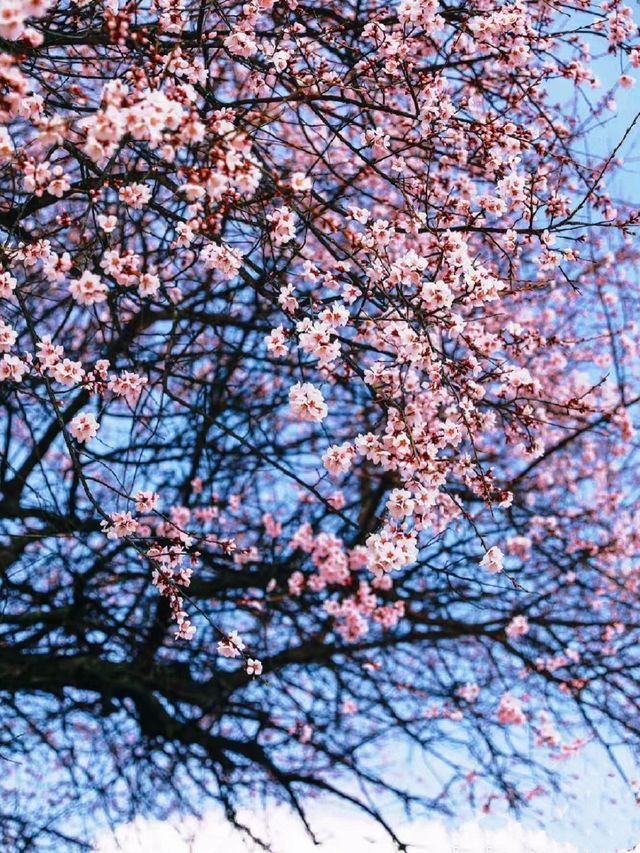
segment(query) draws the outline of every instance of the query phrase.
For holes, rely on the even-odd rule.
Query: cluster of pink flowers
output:
[[[323,463],[326,469],[332,476],[336,476],[346,473],[351,469],[355,455],[355,450],[350,444],[346,443],[340,445],[331,445],[324,454],[322,458]]]
[[[16,356],[5,354],[0,362],[0,380],[10,380],[18,383],[22,381],[24,374],[30,369],[27,363]]]
[[[0,272],[0,298],[9,300],[13,298],[13,292],[16,288],[17,284],[15,277],[11,275],[8,271],[4,270]]]
[[[205,269],[214,269],[219,272],[224,279],[229,280],[235,278],[242,265],[242,254],[238,251],[226,245],[217,245],[213,243],[209,243],[204,247],[200,253],[200,259],[203,261]]]
[[[50,0],[4,0],[0,12],[0,37],[12,41],[20,39],[25,39],[35,44],[40,43],[42,36],[36,31],[28,27],[26,22],[30,18],[35,18],[43,16],[51,5]]]
[[[138,530],[139,524],[129,511],[123,512],[115,512],[111,513],[108,520],[102,520],[101,525],[108,539],[116,539],[131,536]]]
[[[282,206],[268,215],[267,219],[272,225],[271,234],[276,245],[279,246],[289,242],[295,238],[295,220],[293,212],[286,206]]]
[[[297,324],[298,337],[300,348],[305,352],[319,359],[322,364],[329,364],[337,359],[340,354],[340,342],[333,334],[334,329],[330,324],[323,322],[313,323],[310,319],[306,318]]]
[[[500,700],[497,712],[498,721],[502,724],[507,725],[523,725],[526,721],[526,716],[523,709],[521,700],[508,693],[504,693]]]
[[[324,420],[328,414],[328,410],[320,390],[310,383],[297,383],[289,389],[289,402],[291,410],[293,416],[302,421],[318,422]]]
[[[232,658],[240,656],[245,648],[245,644],[240,637],[237,631],[233,631],[225,636],[218,644],[218,652],[222,657]]]
[[[580,0],[585,30],[553,35],[564,4],[474,3],[447,8],[436,0],[397,0],[391,13],[374,4],[346,27],[336,10],[317,17],[298,1],[252,0],[221,12],[214,3],[198,12],[182,0],[157,0],[145,6],[73,2],[73,15],[61,14],[54,0],[5,0],[0,11],[0,38],[16,43],[0,55],[0,175],[3,185],[0,345],[2,390],[55,427],[74,416],[48,450],[64,485],[75,465],[101,466],[90,478],[94,510],[111,491],[127,509],[101,517],[103,535],[147,559],[155,593],[168,599],[179,640],[195,637],[187,591],[202,552],[222,554],[231,577],[246,578],[269,559],[288,568],[238,593],[239,627],[218,641],[217,653],[259,676],[263,664],[251,652],[250,619],[267,618],[274,600],[311,612],[348,644],[414,618],[409,598],[447,581],[452,599],[469,585],[516,595],[523,574],[546,595],[580,596],[583,566],[592,565],[599,579],[585,600],[598,624],[597,639],[562,640],[516,677],[554,672],[568,695],[584,683],[573,670],[590,642],[603,657],[618,653],[627,624],[606,598],[635,600],[640,584],[635,569],[637,514],[623,513],[618,463],[634,440],[626,385],[638,380],[638,332],[624,271],[635,261],[631,237],[639,216],[606,188],[611,161],[584,154],[578,121],[549,105],[548,82],[558,80],[581,97],[599,85],[589,58],[597,34],[619,61],[616,86],[630,91],[640,62],[633,8],[614,0],[593,7]],[[496,622],[503,654],[530,648],[529,627],[543,633],[543,622],[509,599]],[[428,706],[433,719],[461,720],[481,694],[466,665],[452,677],[451,701]],[[505,692],[496,711],[499,723],[519,725],[533,719],[533,707]],[[541,556],[546,539],[576,571],[550,569]],[[573,229],[599,219],[605,226],[586,248]],[[40,454],[39,423],[22,425],[21,439]],[[559,745],[550,719],[541,719],[539,745]],[[134,463],[145,469],[141,492],[129,487]],[[612,92],[594,106],[593,119],[614,108]],[[38,32],[50,7],[55,13],[48,37]],[[302,743],[313,731],[303,722],[292,730]],[[590,530],[601,517],[611,521],[609,533]],[[474,673],[486,697],[485,673]],[[576,452],[562,452],[572,435]]]
[[[7,323],[4,320],[0,319],[0,352],[9,352],[14,345],[17,339],[17,332]]]
[[[118,396],[124,398],[128,404],[132,406],[136,404],[144,387],[147,383],[147,378],[133,372],[124,370],[120,375],[113,375],[109,377],[108,385],[108,389]]]
[[[192,640],[197,631],[184,607],[184,598],[179,589],[189,587],[196,559],[193,554],[189,559],[190,565],[184,566],[188,554],[182,544],[175,542],[171,545],[152,544],[145,552],[153,567],[152,582],[160,594],[168,601],[172,616],[177,625],[175,639]],[[158,495],[150,492],[137,492],[136,497],[136,508],[139,512],[150,513],[157,507]],[[150,527],[139,524],[138,533],[151,533]]]
[[[86,270],[78,279],[73,279],[70,283],[69,290],[73,298],[78,304],[87,306],[104,302],[107,298],[108,288],[104,281],[97,275]]]
[[[380,533],[370,534],[366,541],[368,564],[369,569],[378,577],[411,564],[417,560],[418,556],[417,534],[414,532],[408,533],[387,527]]]
[[[95,417],[92,413],[81,413],[72,419],[69,429],[74,438],[80,443],[85,443],[96,436],[99,428],[99,425]]]

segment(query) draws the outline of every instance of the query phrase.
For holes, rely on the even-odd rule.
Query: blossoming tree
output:
[[[639,213],[612,188],[624,186],[624,153],[634,122],[604,151],[599,130],[635,81],[640,43],[631,8],[619,2],[540,0],[497,2],[235,0],[0,0],[0,756],[2,849],[72,849],[103,821],[222,803],[231,821],[250,796],[281,797],[305,817],[309,795],[335,795],[358,805],[394,833],[381,805],[387,792],[409,807],[520,806],[554,786],[559,764],[591,739],[639,747],[640,534],[633,418],[639,396],[635,227]],[[411,779],[386,766],[389,755],[415,748]],[[610,77],[600,86],[593,69],[596,59]]]

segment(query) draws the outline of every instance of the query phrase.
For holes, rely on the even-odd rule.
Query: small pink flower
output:
[[[526,616],[522,615],[518,615],[512,619],[506,629],[506,633],[509,638],[513,640],[517,637],[526,635],[529,631],[529,624]]]
[[[120,200],[133,209],[141,209],[147,204],[151,197],[151,189],[144,184],[137,183],[133,183],[122,188],[119,192]]]
[[[98,431],[99,425],[95,417],[92,413],[82,413],[75,416],[70,423],[70,431],[74,438],[80,443],[84,443],[94,438]]]
[[[468,682],[457,690],[459,696],[469,703],[475,702],[480,693],[480,689],[477,684]]]
[[[291,241],[295,236],[295,227],[294,214],[287,206],[283,206],[267,216],[267,220],[272,223],[272,236],[277,247]]]
[[[69,286],[69,290],[74,300],[81,305],[90,305],[104,302],[107,298],[108,289],[99,276],[86,270],[78,279],[72,281]]]
[[[0,319],[0,352],[9,352],[11,348],[15,343],[17,339],[17,334],[13,328]]]
[[[291,175],[291,187],[296,192],[306,192],[311,189],[312,184],[310,178],[306,176],[301,172],[297,172]]]
[[[348,442],[341,445],[331,445],[323,455],[322,460],[325,468],[331,476],[338,476],[349,471],[352,465],[355,454],[354,448]]]
[[[407,489],[394,489],[391,493],[390,497],[387,503],[387,508],[392,518],[399,519],[412,514],[415,504],[411,494]]]
[[[297,383],[289,390],[289,402],[293,415],[304,421],[318,422],[327,417],[328,411],[321,392],[311,383]]]
[[[230,658],[240,656],[245,647],[245,644],[239,636],[237,631],[233,631],[222,640],[218,642],[217,649],[219,654],[224,657]]]
[[[253,676],[258,676],[262,674],[263,670],[263,666],[262,662],[256,659],[249,658],[246,663],[246,671],[248,675]]]
[[[116,539],[131,535],[135,533],[139,527],[138,523],[133,517],[130,512],[113,512],[109,517],[111,524],[106,520],[101,521],[100,524],[109,539]]]
[[[493,546],[488,550],[483,558],[480,562],[480,566],[484,568],[491,574],[497,574],[503,571],[503,555],[501,551],[497,546]]]
[[[27,364],[18,357],[5,354],[0,365],[0,380],[6,380],[10,379],[16,382],[21,382],[24,374],[29,369]]]
[[[159,500],[159,495],[156,493],[148,491],[139,491],[134,497],[137,512],[142,513],[149,513],[155,509]]]
[[[0,298],[5,299],[11,299],[14,291],[17,285],[17,281],[11,274],[6,271],[0,271]]]
[[[117,225],[117,220],[115,216],[109,215],[105,215],[101,214],[97,217],[98,219],[98,223],[101,230],[108,234],[112,233],[115,229]]]
[[[498,719],[500,723],[508,725],[521,725],[526,721],[526,717],[522,708],[522,701],[508,693],[505,693],[501,698],[497,713]]]
[[[85,375],[85,373],[80,362],[71,361],[70,359],[65,358],[55,363],[51,369],[51,374],[55,380],[61,384],[68,386],[72,386],[79,383]]]
[[[154,296],[160,288],[160,279],[156,274],[150,273],[144,273],[140,278],[138,285],[139,292],[141,296]]]
[[[257,45],[255,40],[251,34],[238,30],[234,30],[230,34],[224,41],[224,45],[231,54],[245,58],[247,58],[255,54],[257,50]]]

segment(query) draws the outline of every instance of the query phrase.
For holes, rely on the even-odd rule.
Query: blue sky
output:
[[[479,817],[447,824],[437,819],[398,823],[398,833],[412,853],[589,853],[593,851],[620,852],[633,849],[627,842],[615,840],[612,835],[624,822],[619,814],[608,808],[609,833],[592,832],[590,818],[599,816],[589,811],[589,802],[578,798],[573,812],[558,813],[552,825],[543,830],[530,821]],[[310,812],[320,843],[316,848],[305,834],[298,819],[283,808],[275,808],[266,813],[249,809],[241,814],[242,820],[273,843],[276,853],[390,853],[395,849],[383,832],[361,815],[347,809],[318,803]],[[258,850],[229,826],[220,812],[212,809],[200,820],[186,820],[175,826],[168,822],[138,820],[120,828],[116,835],[104,834],[97,839],[96,853],[201,853],[253,853]],[[608,781],[602,777],[603,787]]]

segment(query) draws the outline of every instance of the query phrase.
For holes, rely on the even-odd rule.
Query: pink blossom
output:
[[[6,271],[0,271],[0,298],[5,299],[11,299],[13,296],[13,292],[17,285],[17,281],[11,274]]]
[[[150,273],[144,273],[140,278],[138,284],[139,294],[144,297],[156,295],[160,287],[160,279],[156,274]]]
[[[527,617],[524,615],[518,615],[511,620],[506,629],[507,636],[512,640],[520,636],[526,635],[529,631],[529,625]]]
[[[327,499],[328,504],[333,508],[337,510],[343,509],[346,503],[344,492],[340,490],[335,490],[337,491],[332,492]]]
[[[264,338],[268,351],[276,357],[282,357],[286,355],[288,350],[286,343],[286,339],[283,326],[279,326],[272,330],[268,336]]]
[[[142,389],[147,383],[147,378],[134,373],[130,371],[123,371],[120,376],[112,376],[109,378],[108,387],[113,393],[124,398],[131,405],[135,405],[142,391]]]
[[[159,503],[159,496],[157,493],[149,491],[138,491],[134,497],[137,512],[142,513],[148,513],[153,511]]]
[[[353,447],[347,443],[340,445],[333,445],[327,449],[322,459],[325,468],[333,477],[348,472],[352,465],[355,455],[355,451]]]
[[[86,270],[78,279],[72,280],[69,286],[69,291],[76,302],[81,305],[90,305],[104,302],[107,298],[107,287],[100,277]]]
[[[15,149],[10,136],[6,128],[2,126],[0,129],[0,160],[5,160],[13,156]]]
[[[138,523],[133,517],[130,512],[112,512],[109,517],[109,521],[105,520],[101,521],[101,526],[109,539],[117,539],[134,534],[138,528]]]
[[[241,30],[235,30],[230,35],[225,38],[224,43],[225,47],[233,54],[244,58],[248,58],[257,52],[257,45],[252,35]]]
[[[299,596],[303,591],[305,579],[301,571],[297,571],[292,574],[288,580],[288,584],[289,594],[293,596]]]
[[[151,197],[151,190],[147,185],[138,183],[133,183],[123,187],[119,192],[120,199],[127,205],[133,209],[140,210],[148,203]]]
[[[471,703],[475,702],[480,693],[480,689],[477,684],[468,682],[457,690],[458,695],[466,701],[466,702]]]
[[[0,352],[9,352],[17,340],[17,334],[11,326],[0,319]]]
[[[242,257],[241,253],[227,245],[217,245],[213,243],[208,243],[200,253],[200,257],[203,262],[206,269],[214,269],[219,272],[224,279],[229,280],[233,279],[238,273],[242,265]]]
[[[275,242],[276,246],[280,246],[291,241],[295,236],[295,225],[293,212],[285,205],[275,211],[267,216],[267,220],[272,223],[271,233]]]
[[[16,356],[5,354],[0,362],[0,381],[11,380],[18,383],[22,381],[24,375],[29,369],[28,364]]]
[[[50,336],[46,335],[37,343],[37,356],[41,364],[46,368],[51,368],[62,358],[64,351],[62,346],[53,344]]]
[[[251,676],[258,676],[262,674],[263,670],[263,665],[261,661],[253,658],[248,658],[245,666],[247,674]]]
[[[185,611],[179,611],[181,617],[178,621],[178,630],[175,634],[175,639],[183,639],[190,641],[194,636],[197,629],[186,616]]]
[[[312,383],[297,383],[289,390],[289,403],[293,416],[303,421],[318,422],[327,417],[328,410],[321,393]]]
[[[95,417],[92,413],[80,413],[73,418],[70,424],[70,431],[74,438],[80,443],[85,443],[95,437],[99,429],[99,425]]]
[[[65,358],[54,363],[50,370],[52,377],[58,382],[67,386],[72,386],[78,384],[84,378],[85,373],[80,362],[75,361]]]
[[[50,4],[47,0],[31,0],[27,2],[23,0],[3,0],[2,8],[0,12],[0,37],[13,41],[30,35],[26,27],[26,18],[31,17],[42,17],[47,11]]]
[[[412,513],[415,505],[411,492],[405,489],[394,489],[391,494],[387,503],[387,507],[392,518],[402,518]]]
[[[376,576],[399,569],[415,561],[418,555],[416,533],[404,534],[386,527],[380,534],[371,534],[366,541],[369,569]]]
[[[291,175],[291,187],[295,192],[302,193],[309,191],[312,185],[310,178],[301,172],[297,172]]]
[[[526,717],[522,708],[522,701],[508,693],[504,693],[501,697],[497,713],[499,723],[507,725],[520,725],[526,722]]]
[[[218,642],[217,648],[220,655],[224,657],[231,658],[240,656],[245,647],[244,643],[236,631],[234,631],[226,635],[224,639]]]
[[[486,569],[491,574],[496,574],[503,571],[503,554],[499,547],[493,545],[485,554],[480,562],[480,566]]]
[[[290,284],[281,289],[278,298],[279,305],[289,314],[294,314],[298,307],[298,302],[293,293],[293,285]]]
[[[117,217],[110,215],[99,214],[97,218],[100,227],[105,233],[109,234],[113,232],[117,226]]]

